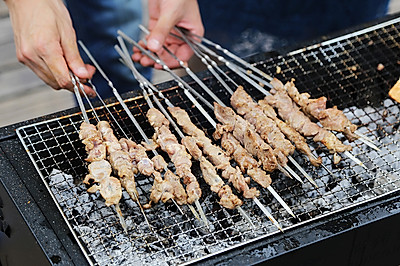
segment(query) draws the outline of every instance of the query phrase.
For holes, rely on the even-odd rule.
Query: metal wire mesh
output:
[[[352,153],[367,165],[368,171],[348,159],[344,159],[336,166],[332,164],[331,156],[326,149],[315,143],[309,143],[323,159],[324,164],[334,172],[334,177],[322,168],[315,168],[301,155],[295,153],[294,157],[317,182],[318,190],[307,182],[303,185],[278,173],[272,173],[272,185],[300,219],[293,219],[264,188],[258,187],[261,192],[260,200],[285,229],[302,225],[330,214],[377,198],[400,189],[400,147],[398,143],[399,105],[387,98],[387,92],[400,75],[400,67],[397,57],[400,53],[399,21],[395,20],[345,37],[329,41],[317,46],[295,51],[287,55],[267,59],[256,64],[266,72],[284,81],[294,78],[300,91],[308,91],[314,98],[324,95],[328,98],[328,104],[338,106],[359,127],[359,131],[371,138],[381,149],[381,153],[371,149],[358,140],[352,143]],[[218,198],[209,189],[202,179],[198,164],[193,162],[193,173],[198,177],[203,193],[200,202],[210,223],[209,230],[193,216],[185,206],[183,216],[173,204],[160,204],[144,211],[153,229],[148,227],[138,207],[124,191],[121,208],[128,227],[128,234],[124,233],[112,208],[107,207],[99,194],[89,194],[82,180],[87,173],[86,152],[78,136],[79,127],[83,119],[79,113],[51,120],[18,128],[17,133],[72,232],[81,246],[90,263],[101,265],[163,264],[167,265],[189,263],[279,232],[251,201],[245,201],[243,208],[253,220],[256,229],[251,228],[236,211],[224,209],[217,202]],[[164,92],[169,101],[187,110],[193,122],[211,136],[213,128],[180,89],[172,88]],[[116,103],[108,106],[124,132],[136,142],[142,142],[142,138],[122,107]],[[144,116],[149,108],[142,96],[125,101],[148,137],[152,136],[153,130]],[[141,203],[148,202],[153,179],[138,174],[136,178]],[[212,78],[205,78],[205,83],[228,105],[229,96],[221,85]],[[109,121],[118,138],[125,136],[104,107],[97,108],[100,119]],[[245,85],[245,89],[256,99],[262,99],[261,94],[232,73],[228,74],[238,82]],[[348,143],[342,134],[336,134],[344,143]],[[208,99],[196,84],[191,85]],[[89,111],[91,123],[97,122]],[[383,64],[384,70],[377,70],[378,64]]]

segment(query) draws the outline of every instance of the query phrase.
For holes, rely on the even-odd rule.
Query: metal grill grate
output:
[[[263,188],[259,199],[278,220],[284,229],[295,227],[356,205],[365,203],[400,189],[400,182],[399,109],[399,105],[387,98],[387,92],[400,75],[400,67],[397,57],[400,52],[399,22],[395,20],[372,28],[282,56],[271,58],[257,64],[264,71],[284,81],[294,78],[300,91],[308,91],[314,97],[327,96],[329,104],[339,106],[362,133],[375,140],[381,149],[379,153],[357,141],[351,144],[353,148],[352,153],[366,164],[368,171],[347,159],[336,166],[332,165],[330,156],[324,148],[314,143],[310,143],[327,166],[335,173],[336,177],[332,177],[323,169],[312,167],[304,157],[295,154],[295,158],[318,183],[318,190],[308,183],[302,185],[274,172],[272,185],[293,210],[300,220],[293,219]],[[217,198],[200,178],[199,165],[194,161],[193,172],[199,179],[204,194],[200,201],[211,225],[209,230],[194,218],[188,209],[184,207],[185,214],[181,215],[173,204],[159,204],[145,212],[153,228],[153,232],[149,230],[137,206],[124,191],[121,207],[128,226],[128,234],[124,233],[113,210],[105,206],[100,194],[89,194],[81,181],[87,173],[86,153],[77,133],[82,119],[79,113],[19,128],[17,133],[52,196],[90,263],[98,265],[145,264],[183,264],[195,261],[279,232],[262,214],[252,201],[246,201],[243,208],[253,219],[257,229],[252,229],[236,211],[227,210],[218,205]],[[170,101],[188,111],[194,123],[211,135],[212,127],[179,89],[171,88],[164,93]],[[145,114],[149,107],[141,96],[125,101],[149,138],[154,133],[146,119]],[[128,136],[138,142],[143,140],[119,104],[109,104],[110,109]],[[138,174],[137,179],[140,200],[143,204],[148,201],[152,180]],[[229,103],[228,95],[214,79],[206,77],[205,81],[225,103]],[[118,138],[124,135],[104,108],[98,108],[100,119],[109,120]],[[246,89],[254,98],[259,99],[263,96],[247,84]],[[383,64],[385,69],[377,71],[377,64]],[[281,67],[281,73],[276,73],[276,66]],[[347,144],[342,134],[337,135]],[[237,77],[233,78],[238,82],[244,83]],[[93,124],[95,119],[89,115]],[[194,88],[201,90],[193,83]]]

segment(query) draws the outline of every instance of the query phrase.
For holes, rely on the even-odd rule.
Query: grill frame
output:
[[[351,206],[347,207],[349,208],[353,208],[357,206],[358,205],[362,204],[366,204],[368,202],[363,202],[365,203],[361,203]],[[384,197],[384,195],[380,196],[378,198],[372,199],[370,200],[373,201],[379,199],[380,197]],[[21,127],[17,131],[17,133],[21,138],[20,133]],[[39,125],[44,123],[48,123],[50,121],[46,121],[39,123]],[[33,125],[29,125],[21,128],[28,128],[32,126]],[[264,237],[260,237],[259,239],[255,239],[254,241],[258,241]],[[346,209],[341,209],[340,212],[345,210]],[[312,96],[320,96],[318,95],[312,94],[314,95]],[[309,222],[313,221],[314,220],[309,220]],[[236,248],[237,247],[232,247],[232,249]],[[321,218],[325,217],[323,216],[319,217]],[[229,250],[225,250],[224,252],[228,251]],[[301,86],[297,86],[300,88],[301,88]],[[172,90],[173,89],[169,90],[172,91]],[[57,117],[56,120],[58,119]],[[392,193],[394,192],[389,192]],[[216,255],[218,254],[213,254]],[[196,261],[191,261],[194,262]],[[26,146],[25,148],[27,148]]]

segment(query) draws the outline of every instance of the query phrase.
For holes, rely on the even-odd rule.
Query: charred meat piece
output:
[[[357,128],[358,127],[350,122],[350,121],[340,109],[339,111],[335,105],[333,108],[326,108],[327,97],[322,97],[315,99],[310,99],[310,95],[307,93],[302,93],[300,94],[298,90],[295,86],[293,80],[291,82],[287,82],[284,87],[291,98],[295,102],[300,106],[304,113],[313,118],[317,119],[322,125],[326,129],[344,133],[347,138],[351,141],[353,141],[359,137],[354,133]]]
[[[164,177],[165,181],[169,182],[173,189],[172,193],[173,193],[175,201],[180,205],[186,204],[187,202],[187,195],[184,188],[180,182],[180,181],[179,177],[169,170],[167,170],[164,175]]]
[[[220,199],[219,203],[226,208],[231,209],[233,209],[237,207],[242,205],[243,203],[237,196],[232,193],[232,189],[227,185],[225,185],[219,190],[218,195],[220,198]]]
[[[99,182],[105,178],[109,177],[110,176],[112,172],[112,168],[109,162],[105,160],[100,160],[102,161],[95,161],[89,164],[88,168],[89,172],[86,176],[82,183],[84,183],[89,185],[94,182]]]
[[[156,174],[154,174],[154,181],[153,185],[151,189],[150,200],[150,202],[154,203],[158,203],[160,200],[165,203],[166,202],[171,199],[174,198],[173,191],[174,189],[170,182],[163,180],[160,174],[161,173],[156,172]],[[146,207],[147,208],[151,206],[151,203],[145,205]]]
[[[181,141],[182,143],[186,148],[189,152],[192,157],[196,160],[199,161],[202,155],[202,153],[197,144],[197,142],[195,138],[194,137],[186,136]]]
[[[100,191],[101,196],[105,199],[105,205],[108,206],[118,204],[122,196],[122,190],[120,181],[116,178],[111,176],[110,177],[102,179],[101,181],[91,186],[88,190],[89,193],[95,193],[96,191]]]
[[[152,175],[154,171],[154,167],[153,162],[149,159],[147,155],[146,150],[142,145],[138,144],[133,141],[129,139],[122,138],[119,142],[121,144],[121,148],[128,153],[130,158],[136,166],[139,172],[144,175],[148,176]]]
[[[201,157],[200,162],[200,167],[205,181],[210,187],[212,192],[218,193],[219,190],[224,186],[224,182],[223,181],[217,173],[214,166],[207,160],[203,157]]]

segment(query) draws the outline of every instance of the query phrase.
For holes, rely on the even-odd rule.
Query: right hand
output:
[[[56,90],[63,89],[67,89],[73,92],[73,87],[69,73],[69,69],[84,82],[92,77],[95,71],[94,67],[84,63],[80,56],[73,27],[72,22],[67,9],[61,0],[5,0],[8,7],[13,28],[16,47],[16,52],[18,60],[30,68],[47,84]],[[94,90],[84,85],[86,93],[90,96],[95,96]]]

